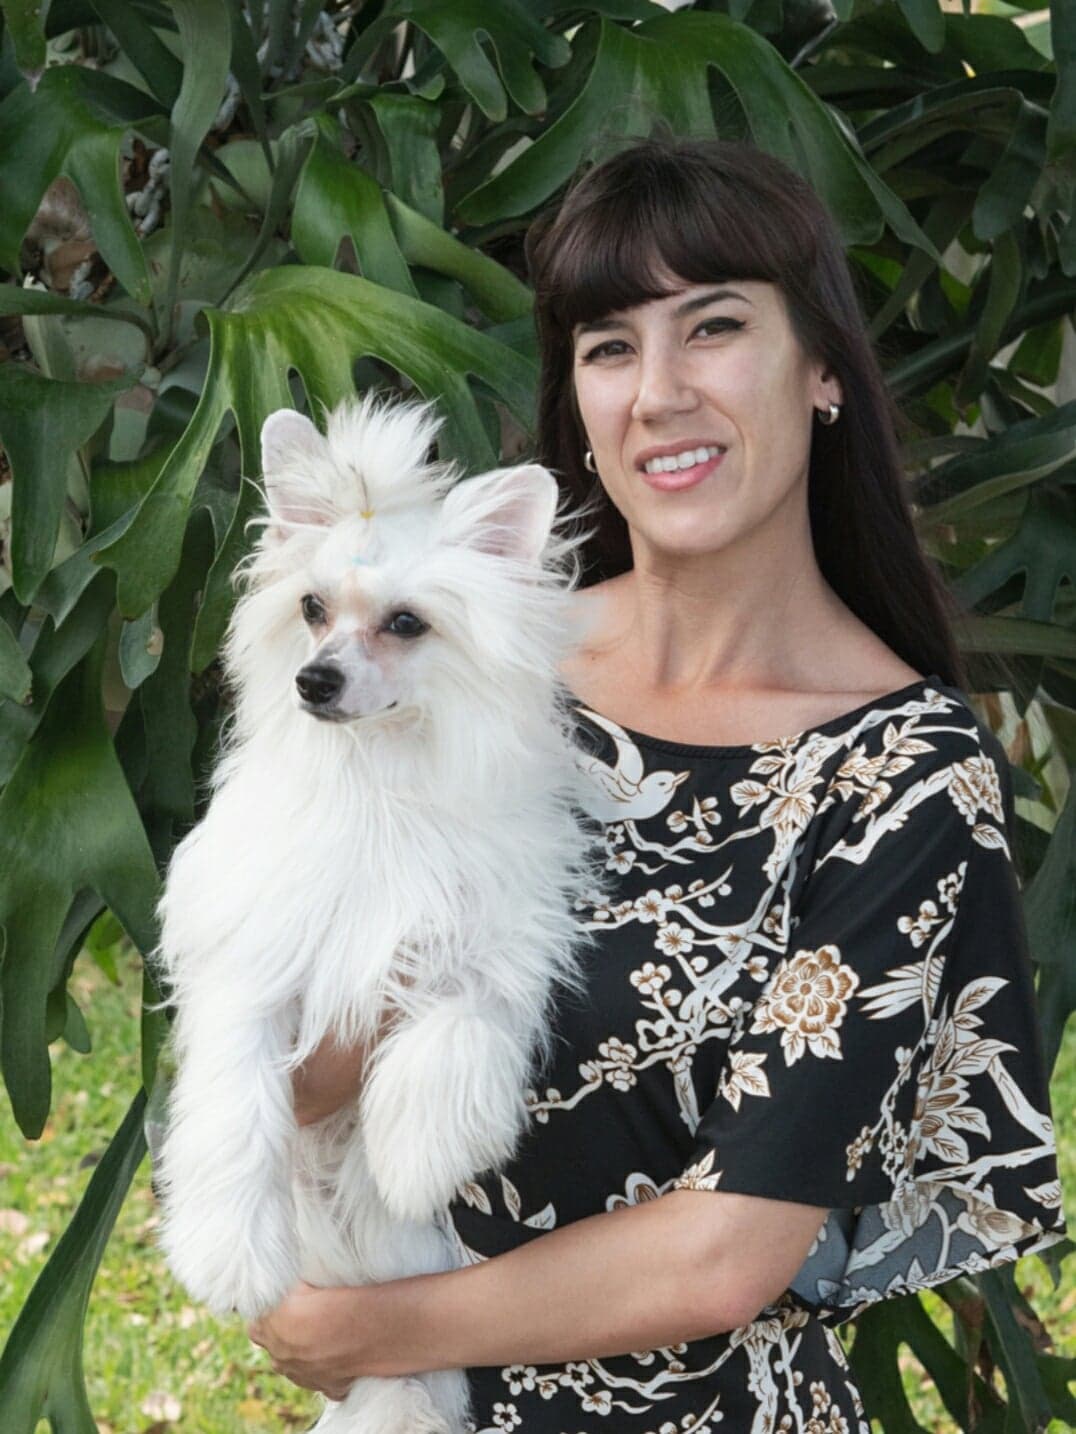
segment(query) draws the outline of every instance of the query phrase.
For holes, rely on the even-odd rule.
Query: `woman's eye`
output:
[[[705,334],[706,330],[721,332],[743,328],[743,322],[727,317],[709,319],[698,325],[694,332],[696,334]]]
[[[305,594],[301,600],[301,609],[304,620],[310,624],[319,624],[324,622],[326,617],[326,611],[320,599],[314,594]]]
[[[411,611],[398,611],[392,615],[385,626],[385,630],[401,637],[408,638],[417,638],[427,631],[429,625]]]
[[[628,349],[624,340],[609,340],[595,346],[583,354],[581,360],[584,364],[604,357],[620,357],[620,352]]]

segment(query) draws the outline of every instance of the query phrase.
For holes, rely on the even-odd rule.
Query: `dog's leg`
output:
[[[391,1212],[401,1218],[425,1220],[446,1207],[461,1184],[510,1156],[527,1118],[523,1096],[532,1035],[504,1004],[457,996],[440,999],[430,1010],[398,1027],[379,1050],[363,1096],[360,1125],[374,1179]]]
[[[193,1296],[221,1315],[235,1309],[245,1318],[255,1317],[275,1306],[296,1282],[298,1256],[290,1182],[291,1149],[296,1132],[289,1075],[283,1063],[290,1041],[289,1025],[282,1013],[270,1018],[256,1011],[251,993],[213,972],[214,978],[191,984],[181,1006],[175,1035],[180,1069],[171,1094],[168,1127],[158,1172],[163,1204],[162,1245],[173,1273]]]

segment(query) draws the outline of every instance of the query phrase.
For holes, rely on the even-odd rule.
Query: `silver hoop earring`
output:
[[[840,407],[835,402],[830,401],[828,407],[828,418],[823,414],[822,410],[815,410],[820,422],[827,426],[834,424],[838,419],[840,412]]]
[[[584,465],[587,470],[593,473],[597,474],[597,469],[593,458],[593,454],[591,450],[587,449],[584,455]]]

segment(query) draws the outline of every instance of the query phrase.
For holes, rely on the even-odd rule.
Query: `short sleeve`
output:
[[[830,1214],[790,1290],[827,1324],[853,1317],[874,1300],[919,1289],[1044,1248],[1064,1236],[1059,1177],[1020,894],[1009,846],[1014,813],[1007,761],[999,742],[967,712],[968,731],[952,727],[935,742],[912,741],[902,753],[899,734],[888,729],[880,753],[858,748],[841,762],[829,786],[783,954],[770,957],[754,1000],[743,1003],[715,1097],[700,1119],[692,1161],[674,1186],[751,1194],[829,1207]]]

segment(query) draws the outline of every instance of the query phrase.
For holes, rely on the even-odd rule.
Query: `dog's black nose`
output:
[[[295,679],[297,689],[304,701],[312,705],[324,705],[337,695],[344,685],[344,675],[340,668],[322,663],[314,663],[300,670]]]

